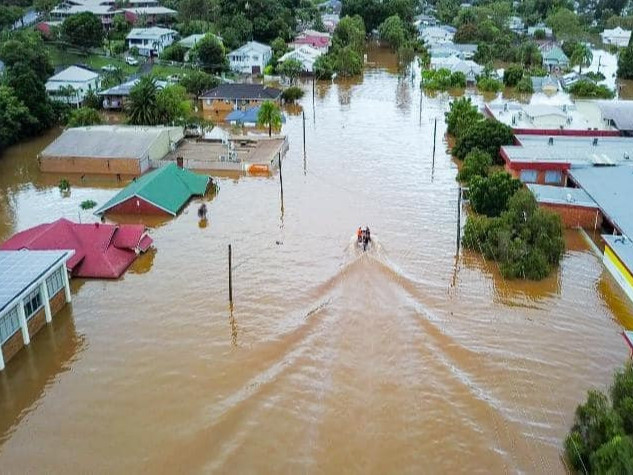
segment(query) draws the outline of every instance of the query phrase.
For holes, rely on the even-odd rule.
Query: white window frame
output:
[[[4,328],[8,331],[7,335],[3,339],[0,333],[0,345],[5,343],[17,333],[20,329],[20,325],[18,313],[18,308],[16,305],[13,309],[1,317],[0,318],[0,329]],[[15,322],[15,327],[13,330],[10,322]]]
[[[54,272],[46,279],[46,283],[49,296],[51,298],[56,295],[59,291],[63,289],[65,285],[63,276],[62,272],[65,272],[65,268],[61,267]]]
[[[25,317],[27,321],[34,316],[43,306],[43,298],[41,294],[41,287],[38,285],[36,289],[32,291],[24,298],[22,302],[24,307]],[[37,301],[39,299],[39,306],[33,308],[33,303]],[[27,309],[27,305],[31,305],[31,310],[30,313]]]

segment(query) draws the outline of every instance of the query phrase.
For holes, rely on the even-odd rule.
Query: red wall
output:
[[[120,214],[144,214],[151,215],[170,216],[172,215],[140,198],[132,197],[108,210],[107,213]]]
[[[556,213],[561,217],[562,222],[565,227],[577,227],[579,226],[588,229],[593,229],[596,225],[596,215],[598,215],[597,224],[598,229],[602,224],[602,216],[596,208],[591,208],[574,205],[559,205],[547,203],[538,203],[541,207]]]

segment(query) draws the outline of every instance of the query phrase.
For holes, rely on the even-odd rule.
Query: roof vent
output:
[[[598,144],[598,138],[593,138],[592,146],[593,144],[593,146],[597,146]]]
[[[549,137],[548,140],[548,145],[550,145],[550,146],[554,144],[554,139],[553,137]]]
[[[572,197],[571,193],[567,193],[566,196],[566,201],[570,203],[574,201]]]

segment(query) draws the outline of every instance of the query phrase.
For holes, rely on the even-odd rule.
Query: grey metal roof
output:
[[[173,128],[166,127],[118,126],[103,125],[72,128],[66,130],[41,153],[41,157],[59,157],[68,156],[100,159],[133,158],[142,158],[153,143],[157,141],[162,134],[169,133]]]
[[[60,263],[65,261],[72,256],[73,251],[35,251],[21,250],[19,251],[0,251],[0,312],[6,308],[13,300],[29,287],[36,282],[49,270]]]
[[[627,165],[623,165],[615,167],[594,167],[571,169],[569,173],[574,182],[584,189],[600,208],[605,216],[624,234],[633,238],[633,166]]]
[[[604,119],[612,120],[614,124],[619,130],[632,131],[633,129],[633,101],[626,101],[622,100],[614,101],[605,101],[596,101],[599,108]]]
[[[538,203],[544,203],[597,208],[598,206],[584,190],[579,188],[572,188],[557,186],[534,184],[527,184],[528,189],[532,192]]]
[[[99,92],[98,94],[104,96],[104,95],[115,96],[129,96],[132,89],[139,81],[141,77],[136,77],[128,81]],[[169,84],[165,81],[156,80],[155,82],[158,89],[163,89]]]
[[[625,265],[629,271],[633,273],[633,241],[622,236],[606,235],[601,235],[602,239],[606,242]]]
[[[585,137],[557,136],[553,137],[530,135],[517,135],[516,137],[522,145],[505,146],[501,147],[503,153],[513,162],[531,162],[570,163],[572,167],[577,167],[597,165],[611,165],[627,163],[633,160],[633,138],[621,137]],[[553,145],[549,144],[549,139],[553,139]]]
[[[281,95],[282,91],[278,89],[265,86],[258,84],[251,84],[240,83],[236,84],[222,84],[204,93],[199,97],[202,99],[209,99],[213,98],[218,99],[264,99],[277,100]]]

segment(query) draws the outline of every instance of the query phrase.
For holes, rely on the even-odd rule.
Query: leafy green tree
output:
[[[215,88],[219,85],[219,80],[216,78],[202,71],[193,70],[186,73],[180,80],[180,85],[183,86],[188,93],[197,96],[208,90]]]
[[[62,31],[64,36],[68,42],[78,47],[85,49],[93,47],[98,47],[103,44],[104,34],[103,25],[97,16],[90,12],[83,12],[67,18],[62,25]]]
[[[30,114],[28,109],[23,103],[15,94],[13,90],[8,86],[0,85],[0,152],[8,146],[14,143],[27,134],[28,127],[33,124],[34,119]]]
[[[515,87],[523,77],[525,69],[520,65],[511,65],[504,70],[503,81],[504,85],[508,87]]]
[[[589,67],[593,59],[593,54],[590,48],[586,44],[582,43],[577,43],[571,55],[570,59],[571,65],[579,65],[579,73],[582,74],[582,66]]]
[[[135,125],[156,125],[160,124],[161,120],[158,99],[158,88],[155,80],[149,76],[142,76],[137,84],[131,89],[127,106],[128,123]]]
[[[523,65],[527,67],[538,66],[542,65],[542,56],[538,47],[535,43],[530,42],[526,42],[521,46],[520,51],[520,60]]]
[[[368,30],[371,31],[378,27],[388,15],[387,15],[384,7],[386,2],[382,2],[378,0],[344,0],[343,3],[341,13],[341,18],[348,16],[350,17],[359,16]]]
[[[500,81],[491,77],[481,77],[477,83],[477,89],[483,92],[497,92],[503,89],[503,83]]]
[[[516,92],[526,94],[531,94],[534,92],[533,85],[532,81],[530,77],[526,75],[517,83],[516,88]]]
[[[219,13],[216,8],[216,4],[211,0],[180,0],[178,7],[179,21],[186,23],[195,20],[208,20],[212,21],[214,18],[214,14]]]
[[[620,474],[633,475],[633,442],[630,436],[617,435],[604,444],[590,456],[590,464],[593,473],[602,474]]]
[[[83,102],[85,107],[93,109],[98,110],[102,108],[102,100],[92,88],[85,94]]]
[[[77,127],[93,125],[98,125],[102,123],[102,118],[97,110],[89,107],[81,107],[81,108],[73,110],[70,114],[68,122],[68,127]]]
[[[331,54],[326,54],[318,57],[315,62],[313,68],[315,77],[318,79],[330,79],[334,73],[334,66]]]
[[[260,107],[257,118],[257,126],[268,127],[269,138],[272,134],[272,129],[277,130],[281,128],[282,120],[281,112],[277,104],[271,101],[265,101]]]
[[[459,11],[460,7],[460,0],[438,0],[436,4],[436,9],[437,11],[436,15],[439,20],[444,23],[450,24],[456,17]]]
[[[476,148],[486,152],[492,156],[495,163],[501,164],[503,163],[499,155],[500,146],[512,144],[514,138],[512,129],[508,126],[491,118],[478,121],[466,128],[464,132],[457,136],[456,143],[452,150],[453,155],[462,160],[471,151]]]
[[[288,51],[288,48],[283,38],[277,36],[271,43],[271,47],[273,51],[273,60],[276,61]]]
[[[605,85],[598,85],[590,80],[582,79],[571,85],[568,89],[569,93],[578,98],[595,98],[610,99],[614,97],[615,93]]]
[[[472,102],[470,97],[462,97],[451,102],[449,108],[449,112],[445,113],[445,118],[447,125],[447,133],[455,137],[458,137],[464,133],[466,129],[475,123],[483,119],[483,115],[479,112],[477,108]]]
[[[614,376],[614,380],[610,389],[610,395],[613,407],[617,411],[621,418],[623,423],[623,427],[626,433],[630,435],[633,433],[633,364],[629,361],[622,370],[618,370]]]
[[[291,85],[300,76],[303,70],[303,64],[299,60],[295,59],[287,59],[278,65],[277,69],[278,73],[285,77],[289,78]]]
[[[184,62],[186,54],[188,50],[182,45],[178,43],[174,43],[164,49],[160,55],[161,59],[169,61]]]
[[[618,58],[618,65],[617,74],[618,78],[623,79],[633,79],[633,46],[629,45],[629,46],[621,51]]]
[[[492,165],[492,158],[489,154],[478,149],[474,149],[466,155],[462,167],[458,173],[457,180],[468,184],[473,177],[487,177],[489,170]]]
[[[0,5],[0,30],[11,27],[21,18],[23,13],[23,9],[19,7],[15,6],[10,6]]]
[[[40,36],[31,32],[18,32],[8,40],[0,44],[0,59],[2,59],[8,69],[20,65],[24,65],[34,72],[38,79],[44,82],[53,74],[54,70],[46,49]]]
[[[185,88],[180,85],[170,85],[158,91],[156,99],[158,120],[160,124],[183,124],[187,123],[191,115],[191,103],[188,98]]]
[[[223,44],[214,36],[210,34],[207,34],[200,40],[192,50],[194,55],[201,63],[206,70],[213,71],[219,71],[225,69],[227,64],[227,61]]]
[[[9,86],[14,90],[16,97],[22,101],[29,111],[31,115],[35,120],[28,132],[33,134],[37,134],[53,125],[55,121],[54,111],[45,88],[45,83],[26,63],[18,63],[9,68],[5,74],[5,84]]]
[[[563,40],[569,38],[577,39],[579,37],[583,34],[583,29],[580,23],[579,17],[571,10],[566,8],[560,8],[548,16],[546,20],[547,25],[552,29],[557,38]]]
[[[501,212],[506,210],[508,205],[509,200],[521,186],[521,182],[510,175],[506,172],[496,172],[488,177],[484,176],[475,176],[470,180],[469,195],[471,204],[475,212],[491,217],[499,216]],[[479,153],[488,154],[478,150]]]
[[[472,43],[480,40],[479,31],[476,24],[468,22],[470,23],[464,23],[460,25],[455,33],[454,38],[454,42],[459,44]]]
[[[346,47],[350,47],[358,53],[362,53],[365,45],[365,26],[361,17],[359,16],[355,16],[353,17],[343,17],[335,29],[332,40],[334,51]]]
[[[378,29],[380,38],[388,43],[395,51],[406,41],[407,33],[405,26],[403,22],[397,14],[389,17],[382,23],[380,25]]]
[[[56,0],[34,0],[33,5],[36,11],[42,13],[46,18],[51,11],[59,2]]]
[[[334,61],[334,68],[338,75],[343,77],[356,76],[362,73],[363,65],[363,60],[358,52],[350,46],[347,46],[337,51]]]
[[[295,86],[291,86],[283,91],[282,96],[283,100],[289,102],[294,102],[304,96],[304,91],[299,87]]]

